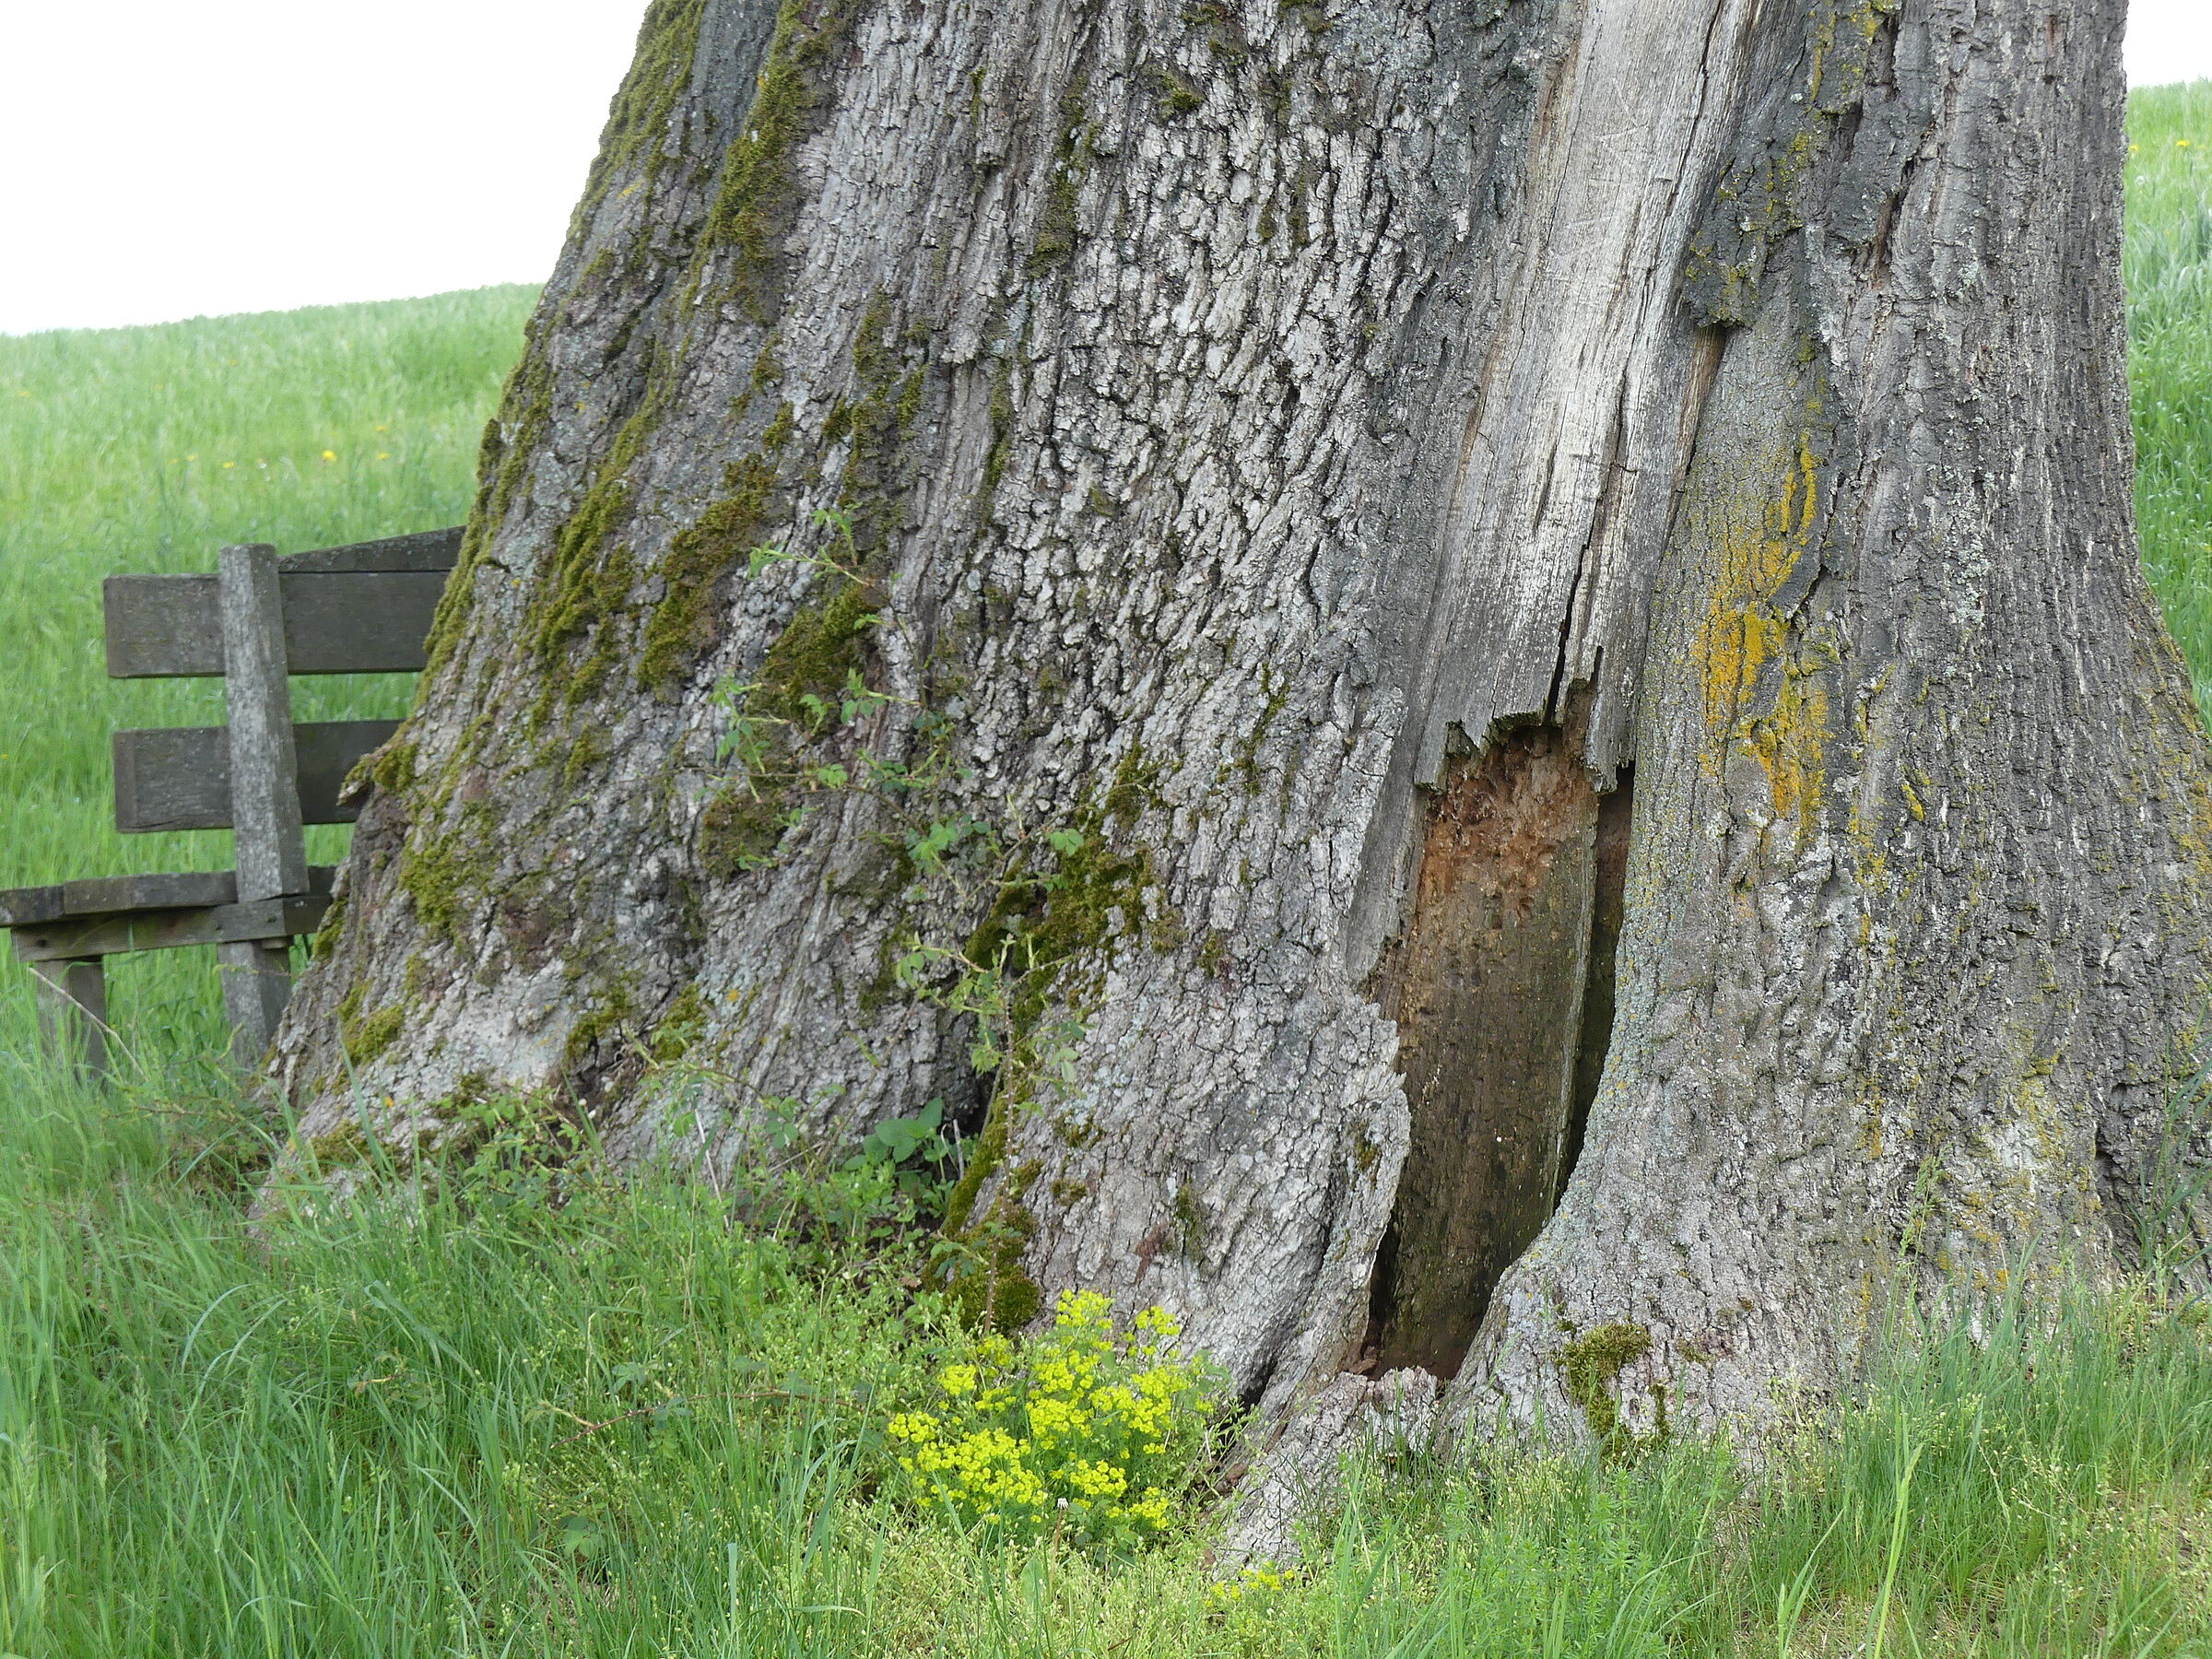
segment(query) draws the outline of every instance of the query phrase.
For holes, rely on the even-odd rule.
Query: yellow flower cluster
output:
[[[1078,1544],[1109,1547],[1142,1544],[1163,1535],[1172,1524],[1174,1501],[1188,1486],[1207,1449],[1207,1428],[1220,1409],[1221,1379],[1206,1362],[1172,1356],[1181,1327],[1159,1308],[1140,1312],[1126,1334],[1115,1333],[1109,1300],[1092,1292],[1065,1292],[1059,1298],[1052,1328],[1018,1344],[994,1335],[980,1343],[974,1361],[947,1365],[938,1374],[935,1409],[901,1412],[889,1419],[886,1433],[901,1447],[898,1462],[924,1502],[945,1509],[962,1527],[979,1525],[1030,1536],[1057,1533]]]
[[[1218,1606],[1224,1606],[1249,1596],[1280,1591],[1290,1583],[1290,1575],[1269,1559],[1246,1566],[1237,1579],[1217,1583],[1209,1587],[1209,1599]]]

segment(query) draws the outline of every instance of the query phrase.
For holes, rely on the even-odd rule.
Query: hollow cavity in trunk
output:
[[[1391,1223],[1378,1256],[1362,1368],[1379,1371],[1416,1365],[1444,1378],[1456,1375],[1502,1275],[1548,1219],[1566,1184],[1602,1071],[1612,1022],[1614,959],[1621,917],[1630,794],[1628,782],[1601,796],[1580,760],[1571,735],[1549,724],[1512,732],[1474,757],[1454,758],[1426,799],[1423,847],[1410,923],[1381,968],[1375,990],[1400,1030],[1399,1066],[1411,1103],[1411,1145]]]

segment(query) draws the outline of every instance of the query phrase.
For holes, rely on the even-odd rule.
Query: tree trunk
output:
[[[1848,1369],[1882,1288],[1992,1289],[2021,1272],[2124,1267],[2206,989],[2212,774],[2187,678],[2136,566],[2120,312],[2121,0],[1218,0],[1093,6],[1052,0],[659,0],[484,458],[481,489],[415,717],[376,761],[339,905],[278,1041],[278,1069],[313,1138],[362,1113],[395,1147],[438,1138],[486,1088],[540,1089],[591,1115],[623,1155],[688,1150],[726,1167],[771,1112],[834,1144],[941,1097],[972,1139],[947,1230],[971,1247],[956,1288],[1006,1325],[1077,1283],[1171,1308],[1269,1410],[1362,1366],[1432,1371],[1456,1416],[1537,1413],[1604,1436],[1712,1421]]]

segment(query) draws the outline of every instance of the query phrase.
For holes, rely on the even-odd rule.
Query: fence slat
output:
[[[427,660],[426,643],[447,573],[436,569],[379,571],[300,571],[278,576],[285,618],[285,643],[289,673],[312,675],[418,671]],[[108,675],[117,678],[219,677],[224,671],[218,584],[212,576],[132,576],[108,577],[103,587]]]
[[[237,902],[235,872],[226,870],[86,878],[45,886],[0,891],[0,927],[18,928],[74,919],[171,909],[209,908]],[[327,898],[334,888],[335,865],[310,865],[309,893]]]
[[[456,565],[464,532],[462,525],[286,556],[277,560],[282,573],[448,572]]]
[[[43,926],[11,930],[14,957],[28,962],[87,959],[135,951],[257,940],[281,940],[315,932],[331,900],[320,894],[142,914],[68,919]]]
[[[126,729],[112,734],[116,829],[122,833],[229,828],[233,821],[228,733],[224,727]],[[352,767],[396,731],[398,721],[303,723],[293,727],[297,783],[303,823],[353,822],[359,809],[339,805],[338,794]]]

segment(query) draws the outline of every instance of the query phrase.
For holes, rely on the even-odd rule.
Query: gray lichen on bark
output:
[[[2038,1245],[2114,1268],[2155,1115],[2202,1001],[2211,802],[2202,733],[2134,558],[2117,291],[2117,6],[1675,0],[1143,4],[661,0],[486,454],[483,489],[415,717],[373,770],[335,931],[293,1003],[277,1065],[312,1137],[357,1111],[409,1142],[458,1091],[542,1088],[592,1115],[621,1155],[686,1145],[725,1166],[771,1100],[833,1141],[943,1095],[981,1139],[959,1218],[989,1259],[1003,1317],[1073,1283],[1171,1307],[1269,1410],[1359,1362],[1415,1122],[1379,969],[1415,923],[1425,847],[1451,778],[1532,728],[1582,770],[1581,814],[1634,767],[1635,810],[1610,1054],[1561,1207],[1496,1288],[1446,1412],[1586,1417],[1575,1344],[1633,1330],[1606,1383],[1623,1433],[1763,1406],[1776,1380],[1847,1365],[1882,1285],[1988,1287]],[[1048,954],[1038,1020],[1080,1016],[1072,1087],[993,1093],[969,1068],[970,1023],[889,972],[909,938],[962,947],[994,916]],[[927,825],[974,821],[1018,849],[1055,828],[1085,837],[1081,865],[928,873],[908,844]],[[878,762],[935,780],[909,792],[794,786],[800,767]],[[781,770],[741,780],[723,751],[735,712],[782,732]],[[794,713],[857,676],[886,698],[851,727]],[[341,1029],[396,1006],[398,1036],[349,1066]],[[1419,1097],[1445,1143],[1476,1098],[1455,1085]],[[1527,1088],[1559,1102],[1575,1053]],[[802,555],[747,573],[756,543]]]

